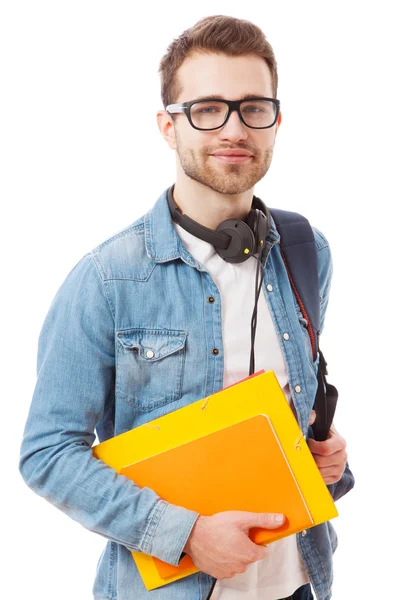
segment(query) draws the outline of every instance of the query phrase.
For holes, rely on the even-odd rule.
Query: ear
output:
[[[283,113],[279,112],[276,124],[275,125],[275,134],[274,141],[276,138],[276,136],[280,125],[282,120],[282,114]]]
[[[157,112],[157,121],[159,129],[161,134],[167,142],[171,149],[176,149],[175,125],[170,115],[166,110],[162,110]]]

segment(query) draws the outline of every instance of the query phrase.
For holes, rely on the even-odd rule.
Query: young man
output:
[[[257,262],[252,256],[237,264],[224,260],[210,243],[191,234],[172,219],[168,201],[169,191],[181,212],[213,231],[226,219],[245,220],[252,206],[255,185],[268,171],[281,118],[277,97],[277,72],[273,50],[258,27],[248,22],[224,16],[206,17],[173,42],[160,63],[164,109],[157,114],[159,130],[176,156],[176,180],[173,188],[165,190],[148,213],[85,255],[73,268],[55,296],[39,336],[38,376],[21,450],[20,470],[27,484],[81,524],[109,539],[98,565],[93,591],[95,600],[137,600],[144,598],[175,600],[206,599],[216,578],[212,599],[275,600],[283,598],[312,599],[311,582],[318,600],[330,600],[332,581],[332,556],[338,540],[329,522],[263,547],[253,544],[247,535],[251,527],[279,528],[272,514],[229,511],[207,517],[164,501],[151,488],[141,488],[91,455],[96,429],[100,442],[207,396],[249,375],[250,333]],[[316,388],[318,360],[313,361],[310,341],[279,250],[280,237],[273,221],[269,232],[262,293],[259,298],[255,346],[256,368],[274,371],[304,434],[308,437]],[[354,486],[343,439],[333,426],[326,442],[307,441],[335,501]],[[201,572],[147,593],[132,558],[131,550],[145,552],[177,566],[186,551]],[[332,264],[328,242],[321,232],[313,228],[318,259],[322,327],[331,284]],[[185,113],[181,103],[192,103]]]

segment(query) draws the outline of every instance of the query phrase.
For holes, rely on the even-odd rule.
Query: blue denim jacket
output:
[[[88,529],[104,536],[108,541],[99,560],[93,590],[95,600],[137,600],[150,597],[154,600],[194,600],[206,598],[214,579],[200,572],[150,592],[144,586],[131,554],[132,550],[146,553],[178,566],[186,541],[199,513],[165,502],[151,488],[141,488],[94,457],[91,450],[97,432],[99,440],[103,441],[219,391],[223,386],[224,361],[220,294],[209,273],[186,250],[171,221],[165,190],[152,208],[143,216],[87,253],[71,270],[55,295],[43,324],[38,341],[37,380],[21,446],[20,471],[27,484],[36,492]],[[318,358],[313,362],[307,326],[293,293],[279,249],[279,235],[272,221],[263,289],[281,345],[288,373],[290,389],[301,429],[306,436],[311,432],[308,422],[316,391]],[[332,580],[332,555],[336,548],[337,538],[332,525],[328,522],[309,529],[305,535],[297,534],[297,541],[318,600],[330,600]],[[328,242],[319,230],[313,227],[318,259],[322,329],[331,284],[332,264]],[[348,465],[340,481],[328,486],[334,499],[338,499],[353,487],[354,479]],[[291,341],[282,343],[282,332],[289,332]],[[272,291],[267,291],[266,284],[272,284]]]

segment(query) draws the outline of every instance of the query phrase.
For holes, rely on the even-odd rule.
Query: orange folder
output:
[[[93,448],[93,455],[140,486],[152,488],[165,501],[196,511],[205,516],[228,510],[283,513],[287,517],[284,525],[277,530],[251,529],[248,536],[256,543],[266,544],[338,516],[337,510],[286,398],[273,371],[261,371],[206,398],[169,413],[99,444]],[[187,554],[177,567],[142,552],[131,552],[147,589],[151,590],[199,571]]]
[[[268,417],[264,415],[258,415],[241,422],[122,469],[120,473],[134,480],[138,485],[150,487],[168,502],[194,510],[204,516],[210,516],[222,511],[235,510],[258,512],[275,512],[285,514],[286,520],[283,526],[277,530],[254,528],[250,531],[250,537],[256,544],[268,543],[313,525],[313,520],[292,471],[285,458],[280,443]],[[177,567],[153,557],[156,566],[162,578],[166,578],[194,565],[189,557]]]

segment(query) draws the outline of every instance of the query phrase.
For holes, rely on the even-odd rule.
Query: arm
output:
[[[178,566],[181,554],[198,514],[162,500],[152,489],[140,487],[92,455],[91,447],[95,439],[95,427],[102,417],[105,408],[114,402],[115,362],[115,327],[105,284],[101,278],[92,254],[88,252],[72,269],[53,300],[40,332],[38,347],[37,379],[21,446],[19,469],[22,476],[29,487],[86,528],[127,547],[130,551],[142,551]]]

